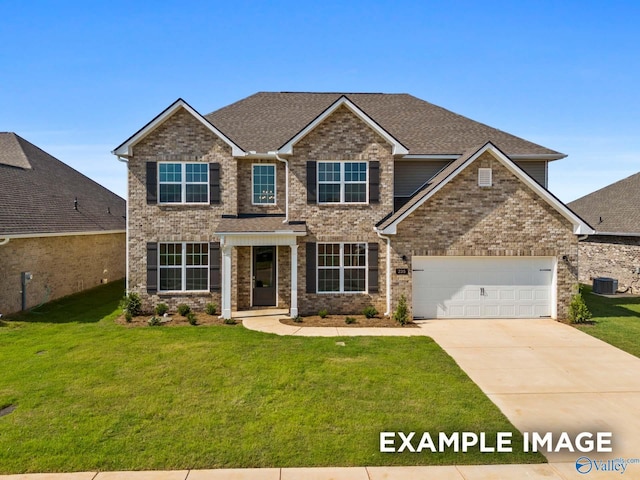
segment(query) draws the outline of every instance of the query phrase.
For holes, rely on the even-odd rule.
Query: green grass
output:
[[[593,294],[590,286],[583,286],[582,291],[585,302],[593,314],[592,323],[583,325],[576,325],[576,327],[585,332],[640,358],[640,298],[624,297],[620,296],[613,298],[608,298]]]
[[[521,435],[443,351],[427,337],[387,338],[320,338],[282,337],[250,331],[239,326],[128,328],[113,322],[124,285],[118,283],[41,307],[37,313],[18,316],[0,328],[0,407],[16,405],[16,411],[0,418],[0,473],[70,471],[258,467],[520,463],[544,462],[542,455],[521,453]],[[380,454],[378,445],[380,431],[452,432],[457,431],[486,432],[489,439],[499,431],[513,431],[514,453],[424,453]]]

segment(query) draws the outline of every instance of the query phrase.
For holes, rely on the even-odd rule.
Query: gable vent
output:
[[[478,186],[483,187],[492,187],[492,168],[478,168]]]

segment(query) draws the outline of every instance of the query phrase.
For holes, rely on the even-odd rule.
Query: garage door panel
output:
[[[553,257],[413,257],[413,296],[414,316],[426,318],[529,318],[551,315],[551,289],[554,261]]]

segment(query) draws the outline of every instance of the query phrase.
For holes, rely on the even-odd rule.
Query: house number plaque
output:
[[[397,268],[396,270],[396,274],[399,275],[408,275],[408,269],[406,268]]]

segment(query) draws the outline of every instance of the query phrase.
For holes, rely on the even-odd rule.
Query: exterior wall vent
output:
[[[483,187],[492,187],[492,168],[478,168],[478,186]]]

